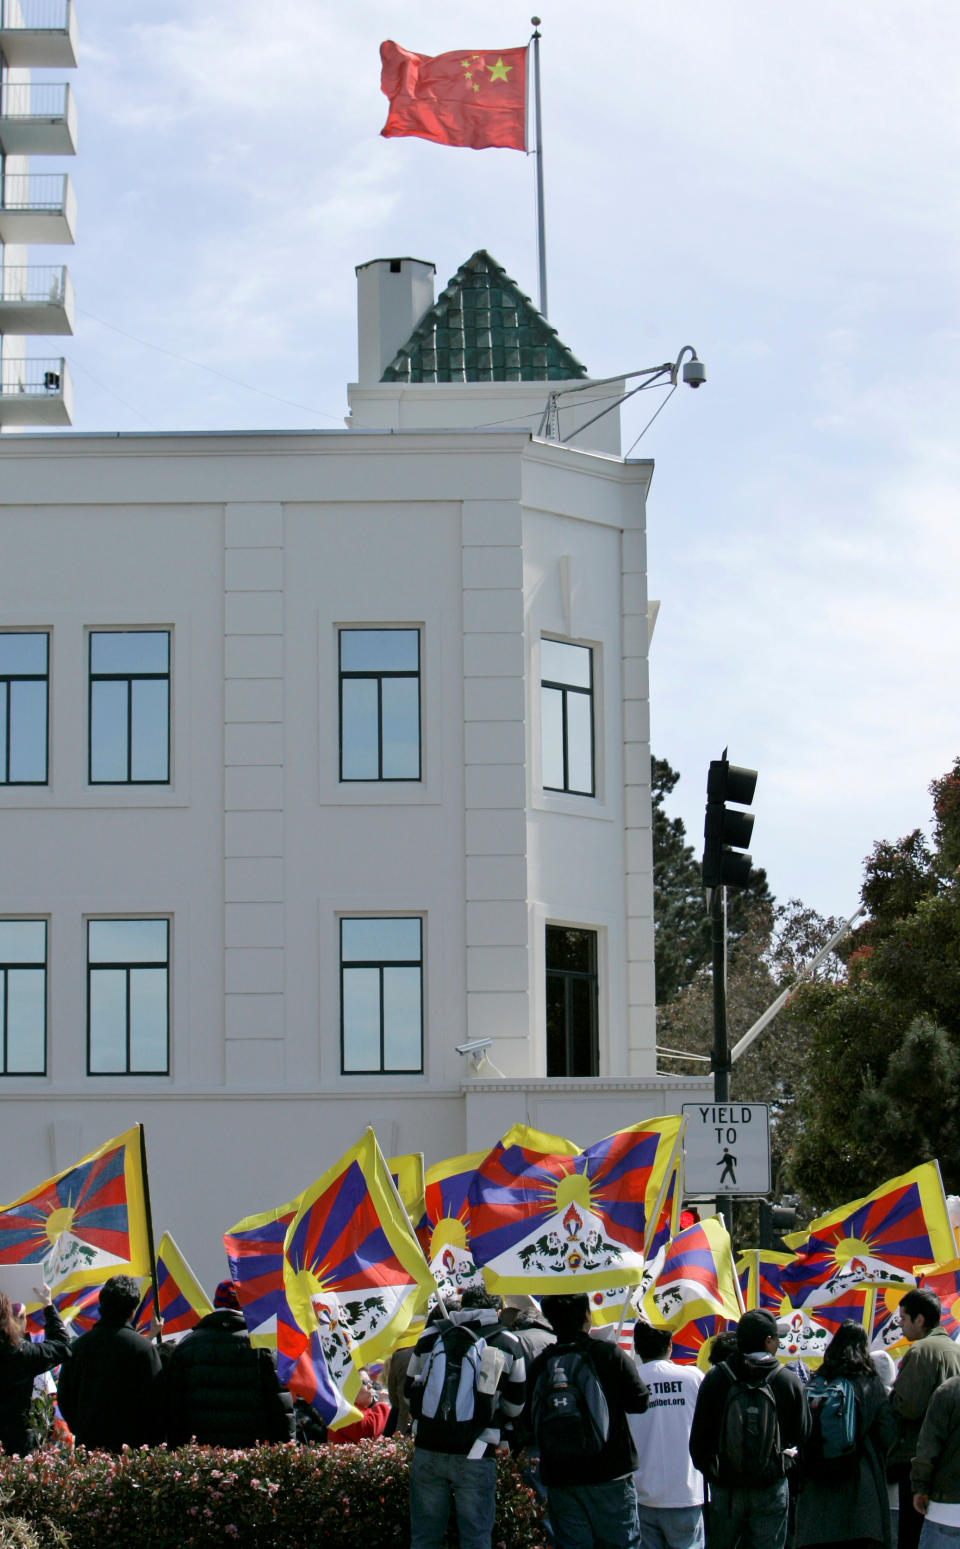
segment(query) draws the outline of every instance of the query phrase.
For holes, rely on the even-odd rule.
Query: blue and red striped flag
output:
[[[417,1237],[442,1297],[458,1297],[464,1289],[482,1286],[482,1278],[473,1258],[470,1246],[471,1231],[468,1192],[477,1167],[486,1158],[487,1152],[476,1152],[446,1159],[428,1168],[425,1177],[424,1211],[417,1225]]]
[[[683,1122],[677,1115],[628,1127],[582,1151],[572,1143],[517,1124],[480,1164],[468,1191],[472,1252],[490,1290],[506,1292],[566,1293],[640,1284],[643,1274],[646,1238],[657,1218],[669,1172],[676,1163]]]
[[[785,1268],[781,1281],[784,1294],[796,1309],[812,1302],[821,1304],[857,1284],[897,1283],[912,1287],[918,1268],[949,1260],[954,1256],[953,1239],[938,1163],[930,1161],[880,1186],[864,1199],[845,1205],[812,1222],[807,1231],[789,1235],[783,1240],[797,1253],[793,1264]]]
[[[748,1309],[760,1308],[778,1313],[784,1297],[781,1282],[784,1269],[793,1262],[793,1255],[762,1249],[749,1249],[738,1259],[736,1267],[744,1305]]]
[[[212,1304],[170,1233],[165,1233],[157,1247],[156,1262],[159,1309],[164,1339],[177,1340],[196,1326],[202,1318],[214,1311]],[[143,1283],[143,1296],[133,1322],[140,1333],[147,1334],[154,1309],[153,1289],[148,1277]]]
[[[648,1321],[677,1330],[696,1317],[714,1314],[728,1320],[738,1320],[743,1310],[738,1280],[735,1272],[729,1235],[721,1217],[714,1216],[696,1223],[680,1232],[666,1248],[661,1266],[643,1300],[642,1311]]]
[[[142,1274],[149,1269],[149,1248],[139,1124],[107,1142],[72,1167],[46,1181],[6,1207],[0,1207],[0,1264],[42,1266],[42,1278],[54,1288],[102,1283],[114,1273]]]
[[[436,1288],[372,1129],[368,1128],[358,1142],[304,1194],[284,1240],[284,1280],[288,1305],[301,1334],[308,1342],[318,1338],[332,1383],[350,1401],[359,1389],[362,1367],[388,1353]]]
[[[716,1335],[735,1327],[735,1321],[714,1313],[700,1316],[692,1319],[673,1331],[670,1358],[680,1364],[696,1365],[701,1369],[705,1369],[710,1348]]]

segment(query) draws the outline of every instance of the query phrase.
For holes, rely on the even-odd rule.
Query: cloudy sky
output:
[[[958,755],[958,583],[958,119],[955,102],[960,12],[950,0],[773,6],[766,0],[541,0],[550,319],[594,376],[654,365],[692,343],[707,365],[709,384],[695,395],[683,388],[635,449],[657,461],[648,514],[651,594],[663,604],[652,651],[653,748],[683,774],[672,803],[699,847],[706,766],[728,743],[732,760],[759,769],[753,852],[779,898],[798,896],[827,913],[852,911],[869,846],[929,821],[928,783]],[[374,257],[409,254],[435,261],[441,285],[476,248],[485,247],[536,297],[533,159],[511,151],[473,152],[381,137],[378,44],[387,36],[416,51],[519,46],[529,37],[528,11],[496,0],[476,8],[413,0],[402,6],[368,0],[167,0],[156,8],[123,0],[77,0],[83,52],[74,83],[80,115],[78,247],[69,256],[79,310],[76,338],[67,342],[79,431],[339,426],[355,364],[355,264]],[[642,393],[623,416],[627,448],[659,401]]]

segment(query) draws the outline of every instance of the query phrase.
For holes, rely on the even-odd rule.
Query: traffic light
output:
[[[754,820],[753,814],[727,809],[727,801],[744,807],[752,801],[758,776],[756,771],[730,765],[724,749],[723,758],[710,762],[708,778],[702,866],[702,878],[705,889],[713,889],[723,885],[741,887],[748,885],[752,863],[751,856],[743,852],[750,841]]]
[[[759,1205],[759,1231],[760,1247],[769,1251],[790,1251],[782,1240],[782,1233],[791,1231],[796,1227],[798,1219],[798,1210],[796,1206],[780,1204],[773,1205],[762,1199]]]

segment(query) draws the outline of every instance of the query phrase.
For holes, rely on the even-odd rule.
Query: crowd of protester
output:
[[[899,1303],[907,1347],[898,1369],[888,1355],[870,1351],[864,1328],[841,1323],[815,1373],[779,1358],[783,1327],[771,1311],[753,1309],[711,1343],[708,1371],[671,1360],[671,1334],[640,1320],[634,1326],[632,1360],[609,1330],[593,1329],[587,1295],[498,1298],[479,1288],[432,1312],[416,1345],[394,1351],[378,1380],[365,1371],[353,1402],[360,1420],[328,1432],[315,1410],[282,1387],[272,1351],[251,1344],[233,1282],[221,1282],[211,1312],[185,1338],[165,1343],[156,1320],[147,1338],[130,1325],[141,1299],[136,1280],[115,1275],[100,1292],[98,1322],[74,1340],[43,1286],[44,1334],[31,1340],[23,1307],[0,1293],[0,1451],[25,1456],[40,1443],[33,1421],[36,1392],[54,1390],[62,1429],[80,1447],[113,1451],[161,1442],[243,1448],[266,1442],[340,1446],[397,1435],[413,1436],[410,1494],[411,1549],[441,1549],[453,1513],[462,1549],[491,1549],[499,1455],[513,1452],[545,1504],[547,1530],[558,1549],[805,1549],[842,1544],[851,1549],[960,1549],[960,1346],[942,1330],[940,1301],[930,1290],[911,1289]]]

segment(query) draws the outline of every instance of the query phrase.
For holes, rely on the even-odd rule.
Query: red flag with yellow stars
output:
[[[526,150],[526,48],[477,51],[467,50],[428,56],[413,53],[388,40],[381,44],[381,89],[390,101],[387,120],[381,132],[384,137],[413,136],[441,144],[474,148],[501,147]]]

